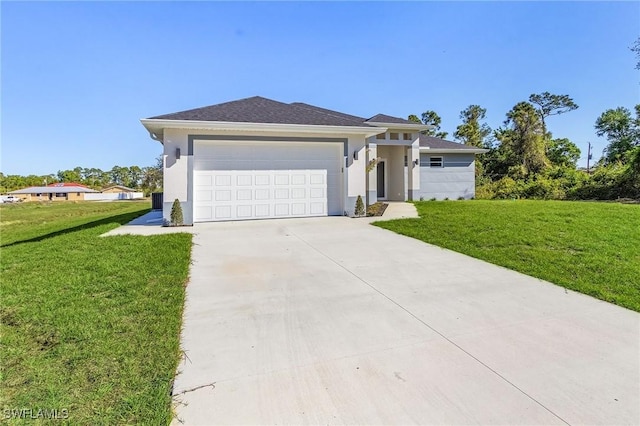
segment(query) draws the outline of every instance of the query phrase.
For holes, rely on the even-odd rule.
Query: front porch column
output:
[[[373,204],[377,202],[377,169],[374,165],[367,174],[367,197],[366,204],[369,205]],[[372,161],[374,161],[378,158],[377,151],[377,144],[373,143],[368,144],[366,159],[366,167],[369,168]]]
[[[407,148],[407,157],[408,179],[408,200],[413,201],[420,188],[420,162],[419,139],[416,139],[411,146]]]

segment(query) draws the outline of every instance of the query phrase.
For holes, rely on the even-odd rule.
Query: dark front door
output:
[[[385,185],[385,161],[380,161],[377,165],[377,198],[383,199],[386,198]]]

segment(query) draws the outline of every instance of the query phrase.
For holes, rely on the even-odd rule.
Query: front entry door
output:
[[[385,161],[379,161],[377,165],[377,199],[386,199],[386,184],[385,173],[386,175],[385,166]]]

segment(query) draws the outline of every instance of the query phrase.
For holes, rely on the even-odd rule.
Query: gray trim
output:
[[[320,137],[300,137],[278,136],[255,136],[233,135],[188,135],[188,155],[193,156],[193,144],[194,140],[207,140],[230,141],[254,141],[277,142],[283,141],[286,142],[320,142],[343,143],[343,148],[344,156],[348,156],[348,138]]]

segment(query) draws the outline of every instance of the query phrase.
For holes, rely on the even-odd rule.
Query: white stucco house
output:
[[[475,176],[474,159],[481,149],[422,135],[427,126],[400,118],[379,114],[367,119],[302,103],[283,103],[260,97],[253,97],[215,105],[143,119],[142,123],[152,138],[164,145],[164,190],[163,217],[169,220],[172,202],[177,198],[182,206],[185,223],[255,219],[336,215],[352,215],[358,195],[369,205],[380,200],[393,201],[474,197]]]

